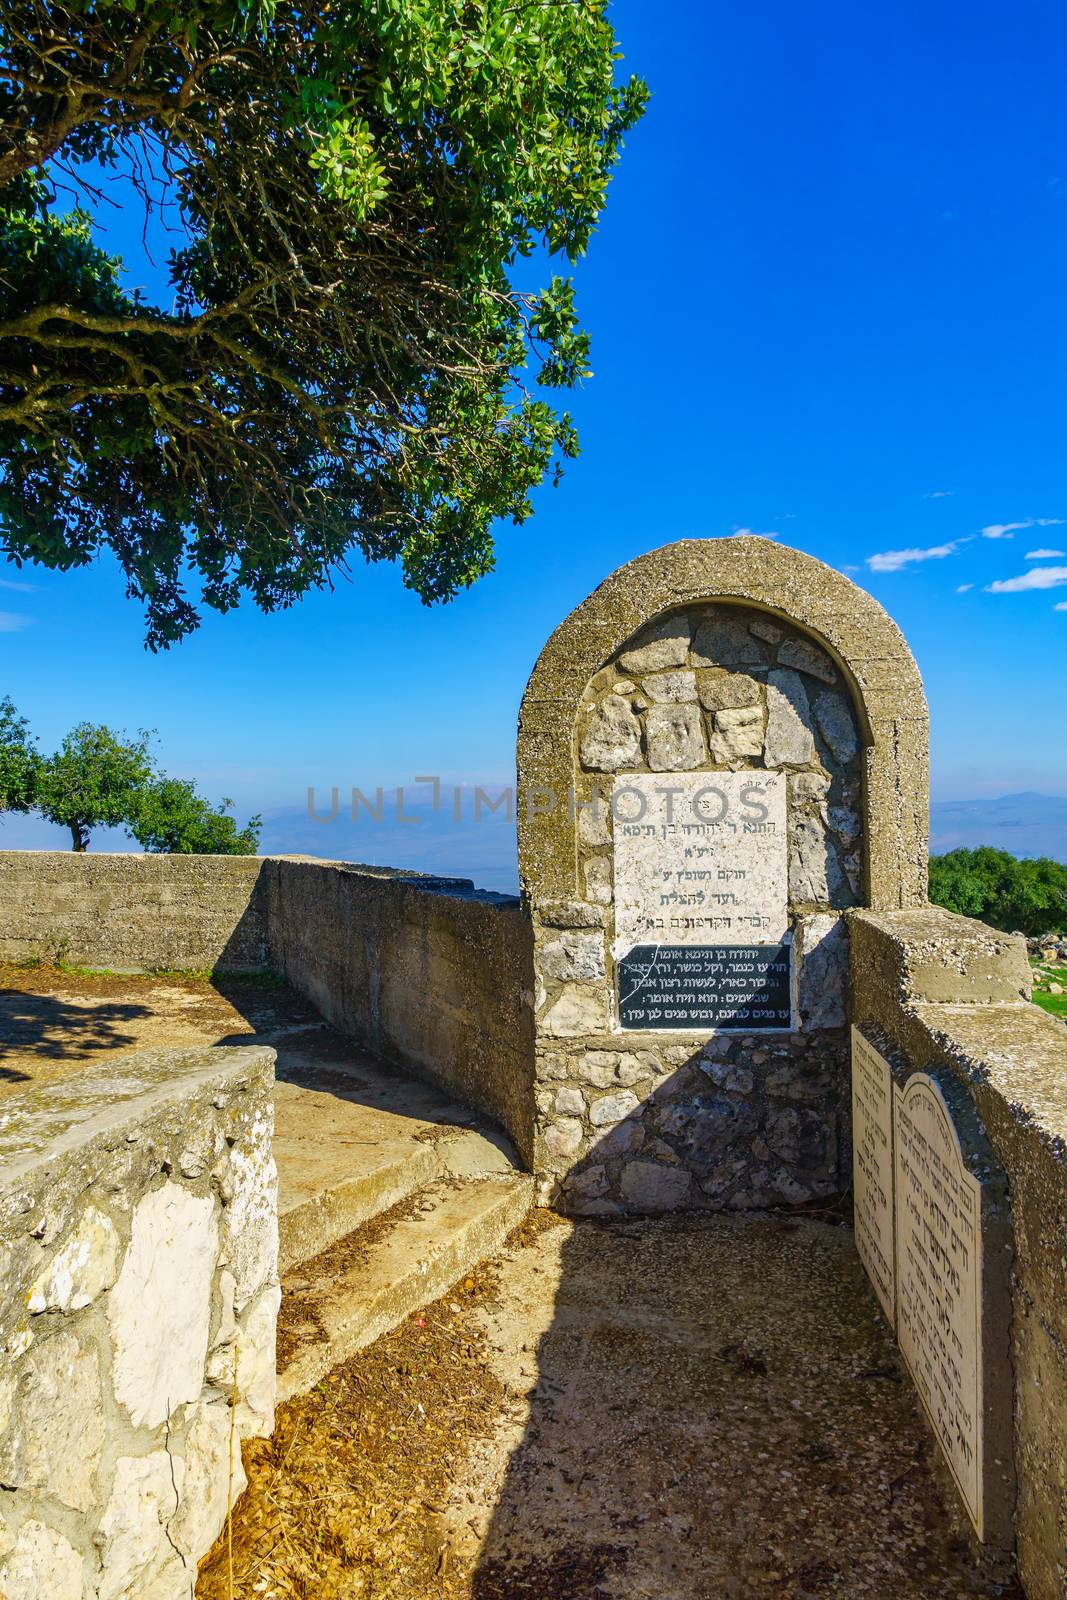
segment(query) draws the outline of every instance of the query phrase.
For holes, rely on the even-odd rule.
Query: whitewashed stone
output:
[[[66,1311],[82,1309],[114,1283],[118,1271],[119,1241],[117,1232],[110,1218],[93,1206],[88,1206],[69,1237],[31,1287],[26,1305],[33,1315],[49,1311]]]
[[[613,1126],[632,1113],[640,1105],[637,1096],[630,1090],[620,1090],[619,1092],[602,1096],[592,1101],[589,1111],[590,1122],[594,1128],[603,1128]]]
[[[751,1069],[733,1061],[712,1060],[703,1055],[696,1063],[698,1067],[716,1087],[731,1092],[745,1094],[751,1093],[754,1086],[754,1075]]]
[[[810,710],[807,694],[801,679],[794,670],[774,670],[767,675],[767,706],[768,710],[764,759],[767,766],[773,768],[789,765],[803,766],[811,762],[815,755],[814,737],[810,725]]]
[[[691,632],[689,620],[684,613],[677,613],[644,629],[637,635],[633,646],[621,653],[618,659],[622,670],[639,674],[664,668],[680,666],[685,663],[690,645]]]
[[[757,706],[761,703],[760,685],[751,677],[741,672],[719,671],[710,671],[699,674],[698,695],[700,702],[707,710],[715,712]]]
[[[640,724],[627,699],[612,693],[606,696],[591,712],[580,739],[580,757],[582,765],[587,769],[613,772],[632,765],[640,758]]]
[[[32,1517],[22,1525],[11,1550],[0,1566],[0,1594],[7,1600],[80,1600],[89,1589],[83,1587],[83,1560],[65,1537]]]
[[[722,710],[715,714],[714,730],[709,744],[712,763],[740,764],[762,756],[764,737],[764,714],[761,706],[757,705],[752,707]]]
[[[184,1484],[185,1464],[181,1457],[160,1450],[139,1457],[121,1456],[115,1464],[112,1492],[95,1537],[102,1566],[97,1600],[127,1600],[131,1596],[144,1596],[153,1591],[178,1597],[189,1586],[184,1562],[167,1537],[167,1528],[176,1513]]]
[[[598,932],[565,931],[556,938],[542,945],[539,954],[540,968],[544,976],[563,980],[604,978],[605,971],[604,936]]]
[[[816,723],[835,759],[843,763],[851,762],[857,754],[859,744],[854,717],[843,695],[824,691],[816,695],[813,706]]]
[[[173,1182],[141,1199],[134,1214],[131,1241],[120,1274],[107,1303],[114,1350],[114,1392],[137,1426],[155,1427],[163,1423],[178,1405],[198,1398],[203,1384],[209,1333],[211,1287],[219,1251],[218,1225],[212,1196],[195,1196]]]
[[[647,712],[645,718],[645,731],[648,765],[655,772],[688,771],[702,765],[706,759],[703,719],[696,705],[654,705]]]
[[[240,1437],[267,1436],[273,1431],[277,1384],[276,1355],[277,1318],[281,1299],[280,1284],[268,1284],[248,1307],[226,1340],[219,1339],[209,1354],[206,1371],[207,1381],[228,1398],[233,1392],[235,1360],[238,1392],[237,1427]]]
[[[799,917],[795,933],[795,967],[797,986],[797,1008],[802,1028],[809,1030],[844,1027],[847,1019],[846,1010],[848,975],[848,934],[844,919],[828,914],[816,914]]]
[[[606,994],[600,988],[582,988],[572,984],[565,986],[542,1017],[540,1025],[542,1033],[559,1038],[576,1037],[608,1031],[609,1023]]]
[[[223,1215],[223,1256],[235,1278],[235,1307],[238,1313],[264,1285],[276,1282],[278,1275],[278,1178],[273,1152],[273,1105],[257,1113],[248,1134],[230,1153],[231,1197]]]
[[[821,806],[827,798],[831,785],[831,778],[824,771],[808,771],[788,774],[788,786],[791,805]]]
[[[606,856],[597,856],[589,859],[585,864],[584,871],[586,895],[589,901],[596,905],[609,905],[612,899],[612,878],[611,859]]]
[[[828,656],[806,639],[793,638],[784,640],[778,651],[777,659],[780,666],[799,670],[828,684],[834,684],[837,679],[836,669]]]
[[[9,1488],[40,1490],[77,1511],[88,1511],[96,1502],[98,1469],[104,1438],[102,1387],[98,1358],[92,1349],[83,1349],[73,1333],[62,1331],[39,1341],[8,1397],[8,1424],[0,1441],[0,1480]]]
[[[859,838],[861,827],[860,820],[856,812],[849,807],[839,806],[830,806],[827,811],[828,824],[844,846],[848,848]]]
[[[228,1511],[242,1493],[247,1483],[235,1419],[231,1433],[231,1409],[223,1402],[195,1406],[187,1426],[184,1449],[184,1474],[180,1505],[170,1525],[170,1535],[186,1559],[191,1575],[195,1578],[196,1563],[211,1547],[224,1525]]]
[[[621,1186],[624,1197],[636,1210],[650,1212],[664,1212],[676,1209],[684,1203],[691,1185],[691,1175],[682,1168],[641,1160],[629,1162],[623,1170]]]
[[[655,703],[691,703],[697,700],[696,673],[691,670],[676,670],[647,676],[644,680],[644,689],[650,700]]]
[[[766,645],[751,633],[745,623],[724,611],[713,611],[707,615],[698,627],[693,644],[693,657],[701,665],[716,665],[727,667],[751,665],[758,666],[766,665],[770,658]]]
[[[583,1133],[582,1123],[576,1119],[564,1118],[551,1123],[544,1131],[543,1137],[544,1147],[549,1156],[560,1158],[568,1158],[576,1154],[581,1145]]]

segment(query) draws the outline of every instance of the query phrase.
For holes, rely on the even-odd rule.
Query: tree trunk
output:
[[[89,829],[80,823],[69,823],[72,839],[72,851],[82,853],[87,851],[89,842]]]

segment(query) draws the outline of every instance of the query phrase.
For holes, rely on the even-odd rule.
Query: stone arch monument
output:
[[[926,902],[928,789],[926,704],[918,671],[901,633],[877,603],[839,572],[769,540],[744,536],[669,544],[618,569],[560,625],[541,652],[522,702],[518,743],[520,880],[534,935],[535,1163],[546,1196],[569,1211],[610,1216],[631,1210],[718,1209],[798,1202],[839,1191],[845,1163],[841,1144],[848,1094],[846,909],[905,910]]]

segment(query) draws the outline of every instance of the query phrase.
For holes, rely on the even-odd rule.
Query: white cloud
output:
[[[0,589],[26,593],[35,592],[36,586],[32,584],[10,580],[0,579]]]
[[[971,590],[973,587],[973,583],[965,583],[957,586],[955,593],[959,594],[963,594]]]
[[[930,499],[936,499],[953,497],[956,491],[938,490],[925,493],[923,498]]]
[[[30,624],[31,618],[17,613],[5,611],[0,611],[0,633],[20,631]]]
[[[965,540],[954,540],[940,545],[927,548],[911,548],[877,553],[865,559],[869,569],[877,573],[895,572],[915,563],[944,558],[953,554]]]
[[[1025,559],[1029,561],[1036,560],[1042,560],[1056,558],[1060,558],[1067,556],[1067,552],[1059,549],[1047,548],[1039,548],[1032,551],[1026,552]]]
[[[1032,568],[1027,572],[1011,579],[995,581],[987,586],[987,592],[996,593],[1011,593],[1067,586],[1067,567],[1054,566]]]
[[[759,537],[769,539],[775,539],[781,536],[777,531],[763,531],[744,526],[735,526],[732,531],[734,536],[740,536]]]
[[[1063,601],[1055,604],[1053,608],[1056,611],[1060,611],[1067,612],[1067,601]]]
[[[1063,525],[1066,519],[1054,518],[1028,518],[1023,520],[1004,524],[994,524],[985,526],[980,530],[982,537],[994,540],[1012,538],[1015,531],[1023,530],[1035,527],[1043,527]]]

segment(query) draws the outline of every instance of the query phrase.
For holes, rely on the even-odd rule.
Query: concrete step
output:
[[[534,1205],[534,1185],[531,1177],[516,1173],[437,1181],[395,1207],[395,1216],[381,1215],[283,1277],[283,1302],[279,1336],[279,1400],[307,1391],[333,1367],[453,1287],[466,1273],[493,1255]]]
[[[280,1041],[275,1102],[276,1124],[274,1146],[279,1175],[280,1266],[283,1273],[317,1255],[361,1225],[436,1180],[513,1174],[519,1165],[507,1138],[431,1086],[400,1076],[325,1030],[314,1027],[289,1030],[289,1037]]]

